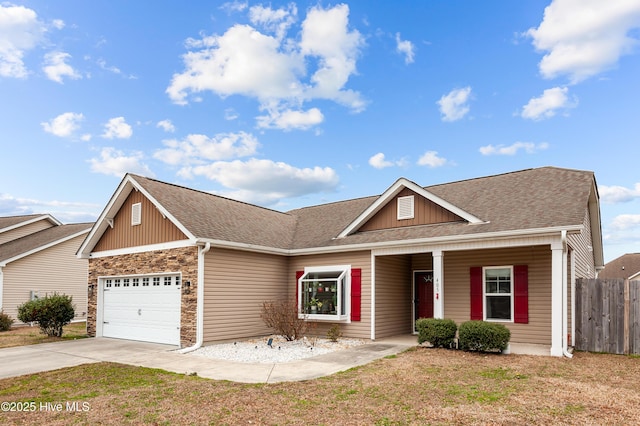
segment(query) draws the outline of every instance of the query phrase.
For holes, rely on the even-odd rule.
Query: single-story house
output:
[[[640,279],[640,253],[627,253],[605,264],[604,269],[598,274],[598,278],[605,279],[626,279],[635,280]]]
[[[17,307],[25,302],[37,297],[42,297],[55,292],[71,296],[75,307],[75,321],[85,321],[87,313],[87,296],[86,279],[88,271],[88,260],[77,258],[76,253],[80,245],[91,230],[93,223],[63,224],[48,213],[18,216],[0,217],[0,309],[20,324],[17,320]]]
[[[415,319],[422,317],[449,318],[459,323],[473,319],[501,322],[512,331],[511,343],[542,345],[552,356],[563,356],[574,337],[574,282],[577,277],[593,278],[603,265],[599,199],[593,172],[550,167],[544,167],[424,187],[401,177],[380,195],[280,212],[128,173],[123,179],[78,251],[78,257],[89,259],[89,293],[88,334],[93,335],[165,343],[193,349],[203,344],[271,334],[260,317],[262,302],[276,300],[296,300],[300,316],[318,323],[318,334],[337,323],[346,337],[374,339],[415,332]]]

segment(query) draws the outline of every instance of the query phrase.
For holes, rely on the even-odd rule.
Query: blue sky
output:
[[[293,208],[383,193],[400,176],[424,186],[548,165],[594,171],[599,187],[606,261],[640,249],[640,175],[638,171],[640,118],[640,0],[455,1],[247,2],[159,2],[45,0],[0,3],[0,132],[3,149],[0,171],[0,216],[48,212],[65,223],[95,220],[127,171],[285,211]]]

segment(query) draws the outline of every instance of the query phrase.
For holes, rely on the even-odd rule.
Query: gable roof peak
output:
[[[451,212],[462,218],[471,224],[476,224],[485,223],[485,221],[454,205],[415,183],[407,178],[401,177],[393,184],[364,211],[339,234],[337,238],[343,238],[351,234],[356,231],[370,219],[397,195],[405,188]]]

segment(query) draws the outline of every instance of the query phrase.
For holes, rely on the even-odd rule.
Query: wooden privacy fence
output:
[[[632,281],[620,279],[585,279],[581,278],[576,281],[575,334],[575,347],[579,350],[620,354],[640,354],[640,281]]]

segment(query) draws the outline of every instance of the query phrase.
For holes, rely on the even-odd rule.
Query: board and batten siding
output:
[[[351,265],[352,269],[358,268],[361,269],[361,282],[362,286],[361,307],[361,321],[356,321],[345,323],[339,323],[342,333],[346,337],[369,339],[371,335],[371,255],[370,251],[360,251],[354,252],[300,256],[289,258],[289,269],[287,274],[288,292],[289,298],[295,298],[296,294],[296,271],[303,271],[305,267],[311,267],[341,265]],[[320,336],[325,336],[328,329],[334,323],[317,321],[317,329],[313,332]]]
[[[0,233],[0,245],[34,233],[50,228],[54,226],[50,221],[46,219],[42,219],[32,223],[22,226]]]
[[[170,220],[162,215],[151,201],[140,192],[133,190],[117,213],[113,220],[113,228],[107,228],[92,251],[96,252],[155,244],[188,239]],[[132,226],[132,206],[137,203],[141,203],[141,224]]]
[[[363,231],[369,231],[410,226],[461,221],[460,217],[410,190],[407,187],[383,207],[358,230]],[[405,196],[414,196],[414,217],[410,219],[397,220],[397,198]]]
[[[41,297],[55,293],[70,295],[75,306],[75,316],[74,321],[86,320],[87,310],[87,289],[88,259],[78,259],[75,254],[86,235],[82,235],[40,251],[10,263],[3,269],[3,311],[16,320],[16,324],[20,323],[17,319],[17,306],[30,300],[31,291],[35,291]]]
[[[444,317],[454,320],[458,324],[470,320],[470,267],[475,266],[493,266],[528,265],[528,292],[529,320],[528,324],[504,323],[511,332],[511,342],[519,343],[551,345],[551,250],[549,246],[532,246],[500,249],[465,251],[451,251],[444,254],[444,266],[443,277]]]
[[[376,297],[375,302],[376,325],[375,334],[375,339],[403,334],[409,334],[413,332],[412,315],[412,286],[411,257],[404,255],[396,255],[392,256],[382,256],[376,257],[375,267],[376,271],[375,278]]]
[[[268,335],[275,332],[266,326],[260,316],[263,302],[283,300],[288,296],[286,283],[290,282],[287,272],[287,258],[283,256],[217,248],[213,247],[205,256],[203,337],[205,343]]]

